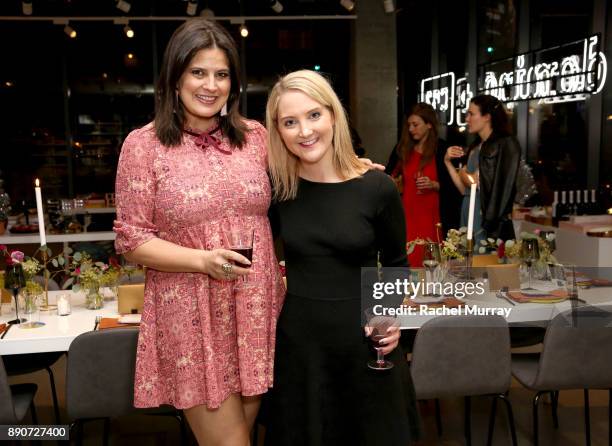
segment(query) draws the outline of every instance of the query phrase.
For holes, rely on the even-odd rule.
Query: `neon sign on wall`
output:
[[[545,103],[553,103],[584,100],[592,94],[599,94],[604,86],[607,74],[607,61],[605,56],[600,50],[601,39],[598,34],[584,39],[551,48],[519,54],[514,57],[479,66],[478,87],[478,94],[490,94],[507,103],[516,101],[535,100]],[[465,125],[465,115],[469,102],[473,95],[466,77],[457,78],[455,73],[450,72],[422,80],[419,101],[428,103],[444,117],[442,121],[448,124]]]

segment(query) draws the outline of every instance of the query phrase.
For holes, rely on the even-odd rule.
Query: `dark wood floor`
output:
[[[559,410],[560,428],[556,431],[552,425],[549,403],[541,404],[540,417],[540,445],[545,446],[576,446],[585,444],[582,391],[565,391],[560,393]],[[145,446],[178,445],[181,441],[177,422],[171,417],[136,415],[113,420],[111,445],[134,445]],[[444,429],[442,437],[438,438],[436,431],[433,407],[432,403],[421,404],[421,410],[425,437],[418,445],[440,445],[455,446],[464,445],[463,434],[463,399],[453,399],[442,401],[442,414]],[[530,445],[532,432],[531,403],[533,393],[523,388],[514,381],[510,393],[516,420],[519,445]],[[608,393],[603,391],[591,391],[591,433],[593,446],[608,445],[608,432],[607,413]],[[53,418],[50,391],[46,371],[33,374],[10,378],[10,383],[25,382],[36,382],[39,387],[36,402],[40,424],[53,424]],[[490,408],[490,398],[474,398],[472,404],[472,445],[486,445],[488,416]],[[511,445],[505,412],[499,404],[493,445]],[[102,422],[90,422],[85,429],[85,445],[101,445]],[[60,406],[64,408],[64,395],[65,359],[61,359],[53,367],[59,392]],[[63,411],[63,418],[67,424],[67,416]]]

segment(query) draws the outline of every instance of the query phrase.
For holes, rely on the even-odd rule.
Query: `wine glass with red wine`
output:
[[[252,262],[254,230],[249,228],[231,228],[225,231],[225,235],[227,240],[227,245],[229,249],[242,255]],[[252,264],[246,264],[235,262],[237,266],[244,268],[250,268]],[[246,276],[243,276],[243,280],[246,280]]]
[[[371,331],[369,339],[376,352],[377,356],[376,360],[368,361],[367,366],[374,370],[388,370],[394,367],[393,362],[385,359],[383,352],[384,345],[379,344],[381,340],[389,336],[387,330],[391,327],[400,325],[398,319],[394,317],[375,314],[372,308],[367,308],[365,312],[366,327],[370,327]]]

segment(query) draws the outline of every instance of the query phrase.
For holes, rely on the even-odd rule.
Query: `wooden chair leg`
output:
[[[464,399],[464,433],[466,441],[466,446],[471,446],[471,398],[467,395]]]

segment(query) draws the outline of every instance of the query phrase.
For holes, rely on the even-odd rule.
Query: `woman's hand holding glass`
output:
[[[461,158],[465,156],[465,151],[462,147],[458,146],[450,146],[447,150],[444,157],[444,161],[449,163],[452,159]]]
[[[428,176],[422,175],[419,171],[419,175],[415,175],[415,180],[417,191],[417,193],[423,193],[438,189],[438,183],[431,180]]]
[[[228,249],[215,249],[208,251],[203,251],[203,261],[202,272],[212,277],[217,280],[234,280],[239,276],[246,276],[250,273],[250,269],[239,266],[236,264],[250,265],[251,263],[246,257]]]
[[[386,355],[393,351],[398,345],[400,337],[401,331],[399,325],[391,325],[386,331],[386,337],[380,340],[378,343],[381,347],[380,346],[383,355]],[[364,327],[366,337],[370,337],[373,331],[373,328],[369,326]]]

